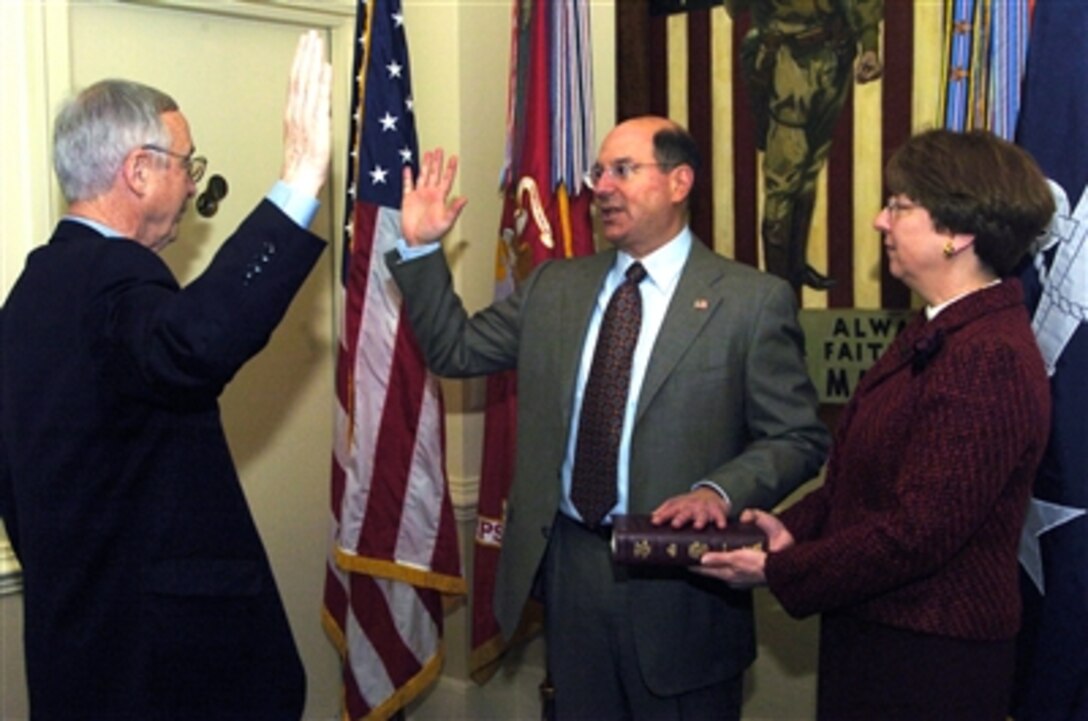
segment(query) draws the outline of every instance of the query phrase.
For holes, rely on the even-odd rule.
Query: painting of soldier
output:
[[[823,291],[833,286],[836,281],[807,264],[807,247],[817,190],[817,178],[829,155],[835,124],[854,83],[872,82],[882,75],[883,68],[879,53],[879,33],[884,0],[724,0],[725,8],[735,22],[747,14],[751,27],[738,51],[755,121],[757,147],[763,151],[764,209],[760,229],[766,270],[787,280],[798,291],[803,285]]]

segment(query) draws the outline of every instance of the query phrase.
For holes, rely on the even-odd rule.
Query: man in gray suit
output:
[[[591,175],[602,233],[613,247],[590,257],[544,263],[508,298],[469,317],[455,293],[439,240],[452,226],[467,201],[449,196],[456,169],[456,157],[444,166],[442,150],[426,154],[416,182],[406,175],[402,212],[403,243],[387,259],[430,367],[441,376],[462,377],[518,369],[518,455],[506,520],[494,607],[505,636],[512,637],[532,590],[543,592],[548,660],[558,719],[739,719],[742,672],[756,656],[750,595],[687,572],[636,569],[612,564],[608,538],[610,517],[617,512],[651,513],[658,523],[720,525],[746,507],[769,508],[818,471],[825,457],[829,437],[816,415],[816,397],[805,370],[794,294],[787,283],[716,255],[691,234],[687,224],[688,200],[698,168],[698,152],[688,132],[665,118],[643,117],[620,123],[604,140]],[[586,409],[586,388],[607,303],[633,263],[645,268],[645,279],[634,283],[641,305],[635,346],[617,451],[612,459],[613,502],[602,518],[589,517],[571,497]]]

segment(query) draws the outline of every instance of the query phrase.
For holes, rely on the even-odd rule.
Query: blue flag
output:
[[[1059,207],[1047,236],[1022,273],[1034,327],[1051,378],[1053,417],[1050,445],[1038,475],[1022,543],[1024,623],[1021,633],[1013,714],[1017,721],[1088,720],[1088,514],[1088,339],[1088,198],[1083,198],[1088,176],[1088,59],[1082,47],[1088,33],[1088,3],[1063,0],[1036,0],[1029,45],[1017,142],[1032,154],[1054,184]]]

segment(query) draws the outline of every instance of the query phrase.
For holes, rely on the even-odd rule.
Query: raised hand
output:
[[[405,167],[403,177],[403,194],[401,208],[402,235],[409,247],[438,241],[453,226],[467,202],[466,198],[460,196],[450,199],[450,193],[457,169],[457,156],[452,154],[443,169],[444,154],[442,148],[424,153],[418,178],[413,181],[411,167]]]
[[[280,178],[298,191],[316,197],[327,178],[331,152],[331,65],[324,60],[324,43],[317,31],[311,30],[300,36],[290,75],[288,94],[284,115],[284,160]]]

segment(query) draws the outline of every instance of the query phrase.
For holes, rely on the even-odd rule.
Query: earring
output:
[[[950,258],[954,256],[956,251],[953,244],[951,240],[948,240],[944,246],[943,253],[946,258]]]

